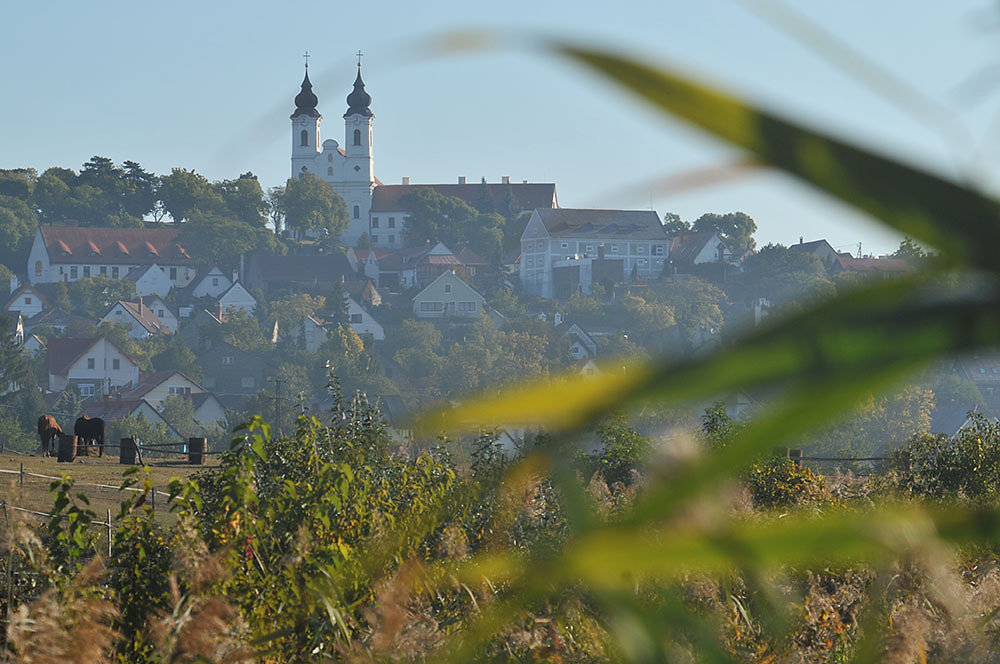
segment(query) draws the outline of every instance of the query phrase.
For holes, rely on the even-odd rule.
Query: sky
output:
[[[375,173],[383,183],[451,183],[458,178],[556,183],[561,207],[651,209],[693,220],[705,212],[745,211],[756,220],[758,245],[825,238],[840,250],[876,255],[893,251],[901,239],[869,219],[781,174],[763,170],[694,190],[663,192],[658,185],[670,177],[728,163],[740,154],[691,128],[652,111],[623,91],[572,64],[522,45],[431,57],[427,48],[441,35],[468,29],[543,35],[603,46],[693,75],[801,123],[828,131],[951,177],[971,177],[996,192],[1000,118],[1000,8],[987,0],[790,2],[786,5],[849,48],[850,52],[921,99],[891,97],[865,84],[866,77],[815,51],[816,40],[782,27],[759,6],[773,6],[773,0],[698,0],[602,1],[506,0],[502,2],[345,2],[302,0],[295,2],[58,2],[9,4],[0,27],[0,74],[5,94],[0,102],[0,168],[78,168],[93,155],[136,161],[157,174],[184,166],[217,181],[252,170],[265,188],[283,183],[290,171],[291,114],[303,71],[303,52],[310,52],[310,74],[323,116],[322,137],[344,141],[342,117],[356,70],[356,51],[363,51],[363,72],[375,116]],[[928,124],[916,111],[932,104],[943,120]]]

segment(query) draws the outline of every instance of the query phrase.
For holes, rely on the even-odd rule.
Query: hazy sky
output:
[[[684,194],[656,195],[654,182],[669,176],[723,163],[735,154],[711,139],[649,111],[622,92],[569,64],[535,52],[509,50],[434,59],[415,58],[413,47],[444,31],[468,28],[519,28],[607,45],[702,76],[772,109],[952,175],[980,149],[987,157],[976,166],[978,177],[993,180],[1000,129],[993,126],[1000,114],[1000,9],[988,0],[939,2],[848,0],[794,3],[813,21],[947,111],[948,120],[970,134],[972,146],[945,137],[802,44],[743,2],[723,0],[624,2],[513,0],[502,2],[345,2],[301,0],[295,3],[177,1],[175,2],[18,2],[5,5],[0,30],[2,97],[0,104],[0,168],[62,166],[77,169],[94,154],[137,161],[158,174],[180,165],[219,180],[252,170],[266,187],[282,183],[289,175],[290,115],[302,75],[302,51],[311,52],[311,74],[324,118],[322,137],[343,141],[342,116],[354,74],[354,52],[364,50],[364,77],[374,100],[376,173],[383,182],[454,182],[458,177],[556,182],[560,204],[565,207],[624,207],[676,212],[691,220],[705,212],[745,211],[757,219],[759,244],[826,237],[838,248],[878,253],[893,250],[899,240],[847,209],[779,175],[764,173]]]

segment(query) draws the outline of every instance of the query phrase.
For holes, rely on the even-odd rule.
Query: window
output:
[[[390,244],[394,244],[394,242],[395,236],[390,234],[388,237],[388,243]]]
[[[99,274],[102,275],[107,275],[107,266],[100,266],[99,269]]]
[[[562,243],[561,244],[561,248],[564,249],[568,249],[568,243],[564,242]]]
[[[447,293],[451,293],[452,291],[452,289],[451,284],[445,284],[444,287],[444,292]]]
[[[379,220],[377,217],[373,217],[372,220],[372,228],[378,228],[379,226]]]
[[[70,267],[70,278],[73,279],[77,279],[78,275],[78,267],[74,265]]]
[[[36,261],[35,264],[34,268],[34,272],[36,276],[41,276],[42,274],[42,262],[40,261]]]
[[[113,267],[112,268],[112,278],[118,279],[119,275],[119,267],[115,266]]]
[[[77,386],[79,390],[81,396],[85,397],[89,397],[94,396],[95,393],[94,384],[88,383],[82,383]]]
[[[177,268],[172,266],[169,270],[169,278],[173,281],[177,280]]]
[[[90,266],[84,266],[83,269],[83,277],[87,277],[91,276],[91,270]]]
[[[371,236],[371,239],[373,244],[377,244],[379,240],[377,234],[375,234]]]
[[[586,245],[586,252],[590,253],[593,252],[593,245],[588,245],[590,244]]]
[[[421,312],[440,312],[444,310],[444,304],[441,302],[421,302],[419,307]]]
[[[611,245],[611,252],[614,253],[618,253],[619,248],[618,245]]]
[[[353,324],[359,324],[363,322],[363,318],[362,314],[350,314],[350,322]]]
[[[300,146],[308,146],[308,131],[303,129],[300,134]]]
[[[353,133],[353,145],[357,146],[361,145],[361,133],[359,129],[355,129]]]
[[[330,153],[328,155],[328,162],[332,162],[333,160],[333,155],[334,154]]]
[[[459,312],[470,313],[476,310],[475,302],[458,302],[458,308]]]
[[[532,266],[533,264],[533,259],[530,257],[529,256],[526,260],[526,265],[528,266]]]
[[[333,174],[333,167],[331,166],[329,166],[327,170],[328,176],[332,176]]]
[[[90,369],[95,369],[96,364],[95,362],[95,358],[87,358],[87,368]]]
[[[654,245],[653,248],[653,254],[657,256],[662,256],[664,252],[664,245]]]
[[[388,227],[391,228],[395,228],[395,217],[389,217],[388,220]]]
[[[27,305],[31,305],[32,303],[32,299],[30,296],[26,296],[24,300],[24,304]]]
[[[163,309],[158,309],[157,312],[156,316],[162,319],[165,315],[165,313]]]
[[[223,356],[222,359],[222,364],[225,365],[232,365],[233,363],[233,357],[231,356]]]
[[[213,277],[212,280],[212,285],[213,287],[217,287],[219,284],[218,277]]]
[[[353,206],[353,217],[354,219],[358,219],[360,215],[360,208],[358,205],[354,205],[356,206]]]
[[[121,317],[122,313],[121,309],[116,309],[114,312],[114,316],[119,317]]]
[[[645,248],[643,245],[639,245],[638,247],[637,245],[637,253],[640,254],[640,255],[645,253]]]
[[[112,369],[115,370],[119,370],[120,368],[120,359],[116,359],[118,358],[112,360]]]

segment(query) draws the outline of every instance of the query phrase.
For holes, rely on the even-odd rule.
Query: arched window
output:
[[[42,276],[42,269],[43,271],[42,261],[36,261],[35,264],[34,268],[35,276]]]
[[[355,129],[353,136],[353,144],[357,146],[361,144],[361,133],[359,129]]]
[[[333,175],[333,167],[331,166],[332,167],[328,167],[328,175],[331,176]]]
[[[360,214],[360,209],[358,205],[353,206],[353,218],[358,219]]]
[[[328,162],[332,162],[333,160],[333,155],[334,154],[330,153],[328,155]]]
[[[308,146],[308,138],[309,138],[307,130],[302,130],[300,134],[300,146]]]

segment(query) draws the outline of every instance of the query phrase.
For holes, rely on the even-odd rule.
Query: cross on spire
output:
[[[357,53],[358,63],[357,65],[360,71],[361,65],[361,61],[363,54],[361,50],[360,49]]]
[[[303,56],[305,60],[305,66],[307,70],[309,66],[309,58],[311,57],[308,51],[305,51],[305,52]]]

